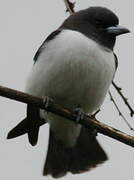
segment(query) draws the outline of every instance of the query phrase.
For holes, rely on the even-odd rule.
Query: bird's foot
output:
[[[44,107],[46,110],[47,110],[49,106],[50,103],[53,102],[53,99],[47,96],[43,99]]]
[[[82,119],[83,121],[84,117],[85,113],[84,113],[83,109],[78,107],[79,108],[76,108],[72,111],[75,111],[73,112],[77,114],[76,121],[74,122],[79,123]]]
[[[97,129],[93,129],[92,133],[93,137],[96,137],[98,134],[98,130]],[[100,111],[100,109],[98,110],[93,114],[90,116],[93,118],[97,117],[96,116]]]

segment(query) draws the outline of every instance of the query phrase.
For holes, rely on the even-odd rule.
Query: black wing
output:
[[[47,43],[55,38],[61,31],[60,29],[59,29],[55,31],[50,34],[42,44],[39,48],[34,57],[34,62],[36,62],[37,61],[39,56],[40,56],[41,53],[44,49],[46,45],[46,43]]]
[[[118,65],[118,59],[116,54],[114,52],[115,62],[115,68],[117,71]]]
[[[116,54],[114,52],[114,56],[115,66],[115,72],[113,76],[113,79],[114,79],[116,71],[118,67],[118,59]],[[112,81],[113,84],[113,80]]]
[[[17,138],[16,137],[26,134],[27,133],[28,133],[27,118],[24,119],[19,123],[11,130],[10,131],[8,134],[7,139]],[[39,126],[41,126],[45,124],[46,123],[45,119],[41,119],[41,118],[37,120],[39,120],[38,123],[39,121]]]

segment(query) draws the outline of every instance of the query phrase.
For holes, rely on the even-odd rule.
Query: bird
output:
[[[49,35],[40,47],[34,57],[34,64],[28,78],[26,86],[26,93],[43,98],[47,96],[51,98],[59,104],[70,109],[77,110],[82,113],[82,111],[92,116],[97,111],[98,111],[103,103],[111,83],[112,82],[116,72],[118,64],[118,59],[114,51],[114,48],[117,36],[123,34],[130,32],[128,28],[119,25],[119,19],[116,14],[106,7],[94,6],[76,12],[71,15],[53,32]],[[37,144],[39,128],[39,121],[44,119],[44,121],[50,125],[49,136],[48,150],[43,170],[43,176],[50,175],[54,178],[59,178],[64,176],[69,172],[73,174],[79,174],[90,170],[105,162],[108,158],[107,154],[98,141],[95,134],[95,129],[86,127],[80,124],[79,121],[73,122],[53,113],[47,112],[31,105],[27,105],[27,118],[17,126],[8,134],[8,138],[12,138],[18,135],[23,134],[24,128],[27,128],[28,136],[30,144],[34,146]]]

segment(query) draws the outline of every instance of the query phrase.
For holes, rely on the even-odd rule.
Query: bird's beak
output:
[[[131,32],[130,31],[130,30],[122,26],[116,25],[118,26],[113,26],[106,28],[107,33],[113,35],[117,36],[123,34]]]

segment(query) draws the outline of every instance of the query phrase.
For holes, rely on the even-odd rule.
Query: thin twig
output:
[[[74,12],[74,4],[76,4],[69,1],[71,0],[64,0],[65,5],[66,7],[66,11],[67,11],[71,14],[75,13]]]
[[[122,90],[119,86],[118,87],[114,81],[113,80],[112,84],[119,94],[128,108],[130,111],[130,116],[133,117],[134,113],[134,111],[130,104],[129,104],[128,100],[123,94],[121,90]]]
[[[77,115],[74,111],[70,110],[60,106],[61,105],[54,103],[56,102],[51,101],[47,107],[46,109],[45,106],[44,99],[33,96],[20,91],[14,90],[6,87],[0,86],[0,96],[6,97],[21,102],[29,104],[31,104],[40,108],[64,117],[68,119],[69,120],[76,121]],[[90,128],[92,127],[96,129],[97,129],[98,132],[115,139],[130,146],[134,147],[134,137],[133,137],[122,132],[107,125],[100,122],[94,118],[86,114],[84,114],[84,118],[83,119],[79,121],[79,123],[86,126]]]
[[[110,91],[107,93],[109,93],[110,99],[113,103],[119,114],[119,116],[121,116],[124,121],[130,129],[130,130],[134,132],[134,129],[127,120],[123,114],[120,110],[112,95]]]

